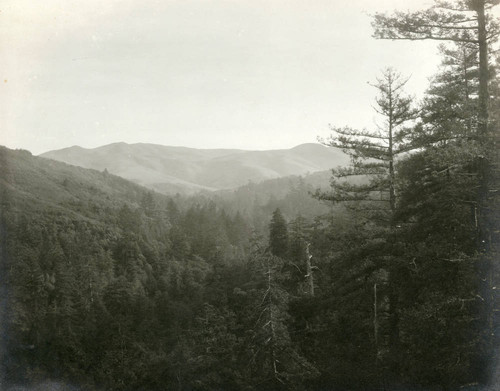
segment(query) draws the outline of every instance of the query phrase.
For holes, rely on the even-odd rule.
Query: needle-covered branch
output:
[[[390,210],[395,209],[395,178],[394,163],[398,154],[409,151],[411,147],[410,126],[406,126],[414,121],[419,113],[413,106],[413,98],[407,95],[403,91],[408,79],[403,77],[393,69],[389,68],[383,71],[381,76],[371,85],[377,89],[378,95],[375,100],[375,110],[382,118],[381,123],[377,125],[375,130],[359,130],[348,127],[335,127],[331,126],[332,134],[324,144],[341,149],[351,156],[351,166],[347,168],[340,168],[333,170],[332,193],[328,195],[322,194],[319,198],[337,202],[344,202],[383,201],[389,203]],[[350,179],[354,176],[364,177],[364,184],[354,183]],[[381,199],[374,196],[374,192],[387,194]]]
[[[373,37],[380,39],[403,40],[431,40],[446,41],[458,43],[475,44],[479,53],[479,71],[478,112],[478,133],[482,136],[486,136],[488,129],[489,114],[488,107],[489,94],[488,89],[489,76],[488,53],[488,47],[492,40],[497,40],[500,31],[498,18],[494,18],[488,11],[493,7],[499,4],[499,0],[466,0],[444,1],[436,0],[434,5],[426,10],[414,12],[404,12],[396,11],[391,15],[376,13],[373,17],[372,25],[374,29]]]

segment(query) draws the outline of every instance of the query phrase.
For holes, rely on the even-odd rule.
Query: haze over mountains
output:
[[[139,143],[135,144],[115,143],[92,149],[87,149],[77,146],[46,152],[40,156],[83,167],[101,171],[105,169],[109,172],[163,193],[191,193],[201,190],[218,190],[235,188],[250,182],[259,182],[264,180],[294,175],[301,175],[328,170],[334,167],[348,164],[348,156],[338,149],[328,148],[320,144],[303,144],[290,149],[259,151],[252,151],[232,149],[199,149]]]

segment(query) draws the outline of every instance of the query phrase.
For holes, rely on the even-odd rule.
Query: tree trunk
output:
[[[308,282],[309,292],[308,292],[310,296],[314,296],[315,292],[314,291],[314,283],[313,272],[311,262],[312,255],[309,252],[309,243],[306,247],[306,262],[307,278]]]
[[[379,328],[378,324],[377,303],[377,284],[375,283],[373,288],[374,290],[374,337],[376,353],[376,361],[378,361],[378,328]]]
[[[476,1],[477,6],[476,10],[477,14],[478,24],[479,59],[479,75],[478,120],[478,134],[482,139],[482,141],[488,141],[483,138],[487,135],[488,129],[488,103],[489,99],[488,84],[489,79],[488,58],[487,29],[486,31],[485,0]]]

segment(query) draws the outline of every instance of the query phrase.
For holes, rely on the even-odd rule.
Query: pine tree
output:
[[[289,245],[287,224],[279,208],[273,212],[271,221],[269,227],[269,247],[272,254],[276,256],[284,259],[287,257]]]
[[[477,273],[477,278],[481,283],[481,290],[484,303],[484,310],[482,314],[484,329],[488,330],[485,344],[490,352],[485,355],[490,357],[489,363],[493,362],[494,344],[495,301],[493,292],[496,285],[494,275],[495,263],[494,258],[498,253],[498,238],[495,232],[498,226],[495,220],[491,218],[493,211],[498,209],[499,174],[498,165],[498,125],[494,121],[495,115],[491,116],[491,110],[495,108],[490,103],[490,79],[493,73],[490,68],[490,49],[492,42],[498,38],[499,26],[498,19],[492,16],[491,9],[499,4],[499,0],[467,0],[441,1],[437,0],[435,6],[423,11],[412,13],[397,12],[391,16],[376,14],[374,18],[375,37],[385,39],[403,39],[416,40],[427,39],[456,42],[470,44],[477,48],[478,56],[478,70],[477,81],[478,87],[476,113],[468,118],[476,122],[470,128],[474,129],[473,138],[476,142],[456,147],[447,152],[447,164],[439,172],[447,175],[453,170],[476,178],[476,196],[467,200],[473,210],[476,242],[476,250],[479,255]],[[452,157],[461,154],[467,158],[465,164]],[[484,373],[489,371],[483,368]]]
[[[421,123],[414,131],[413,142],[420,147],[440,144],[442,145],[455,140],[462,140],[470,143],[477,132],[477,103],[478,85],[477,48],[474,44],[458,42],[451,45],[440,45],[440,51],[443,58],[439,72],[433,79],[422,104]]]
[[[250,337],[248,343],[247,351],[251,353],[250,361],[252,382],[255,389],[283,390],[298,389],[303,389],[303,382],[318,375],[316,368],[303,357],[292,343],[287,325],[289,317],[288,310],[289,295],[283,288],[282,283],[283,277],[281,273],[284,260],[265,252],[264,254],[256,254],[256,261],[260,270],[262,287],[257,297],[258,303],[251,319],[254,326],[249,331]]]
[[[382,124],[377,125],[377,130],[357,130],[347,127],[342,128],[332,127],[333,134],[324,144],[342,149],[351,156],[351,167],[333,169],[332,193],[319,194],[320,198],[336,202],[342,202],[351,206],[359,206],[360,202],[364,202],[363,208],[378,212],[378,218],[389,222],[396,207],[396,199],[395,182],[396,178],[395,165],[396,158],[401,154],[411,149],[408,136],[409,131],[406,125],[415,118],[417,112],[412,106],[412,98],[404,94],[404,87],[408,80],[404,78],[395,70],[388,68],[383,71],[382,77],[378,79],[374,86],[378,91],[375,110],[380,114],[383,120]],[[366,178],[361,185],[345,179],[355,177]],[[376,203],[381,203],[382,207],[376,207]]]
[[[241,369],[243,365],[239,360],[241,340],[236,334],[238,327],[236,323],[236,315],[230,310],[222,305],[215,306],[208,303],[204,303],[195,320],[193,329],[188,332],[189,341],[194,345],[190,347],[193,353],[189,360],[190,373],[185,375],[185,383],[189,377],[190,388],[197,390],[218,389],[243,389]]]
[[[387,370],[397,371],[398,336],[397,315],[397,297],[392,294],[393,287],[391,271],[397,263],[393,248],[395,243],[389,239],[396,227],[394,221],[397,206],[396,193],[397,178],[396,161],[399,157],[412,149],[411,129],[418,112],[413,106],[413,99],[404,93],[404,87],[408,80],[392,69],[388,67],[374,85],[378,92],[375,109],[384,121],[373,131],[365,130],[361,131],[348,128],[332,128],[334,133],[326,145],[341,148],[351,156],[351,167],[333,169],[332,193],[318,194],[320,198],[343,204],[353,210],[352,217],[362,222],[360,231],[355,234],[358,238],[356,248],[344,248],[342,257],[351,258],[353,253],[358,253],[356,265],[350,266],[356,271],[344,280],[345,285],[358,285],[357,279],[363,274],[366,282],[372,283],[373,307],[373,340],[377,358],[374,365],[380,367],[381,381],[383,381]],[[352,182],[355,177],[361,180],[361,184]]]
[[[144,193],[141,199],[140,204],[145,213],[148,217],[154,217],[155,213],[157,210],[157,206],[155,200],[151,191],[149,191]]]
[[[295,283],[295,289],[299,288],[299,293],[304,293],[312,297],[315,291],[314,274],[317,267],[313,265],[311,259],[313,257],[310,250],[311,242],[310,235],[310,227],[305,218],[300,215],[290,223],[290,244],[288,262],[286,262],[292,265],[289,267],[290,273],[293,277],[291,281]]]
[[[435,40],[468,43],[477,45],[479,56],[479,82],[478,105],[478,134],[487,137],[489,112],[488,107],[489,94],[488,89],[489,76],[488,61],[488,45],[492,39],[496,38],[498,34],[498,22],[486,13],[493,7],[499,4],[499,0],[454,0],[450,1],[436,0],[435,5],[426,10],[412,13],[396,12],[392,15],[375,14],[373,20],[374,36],[381,39],[404,40]]]
[[[460,163],[461,151],[450,144],[444,146],[432,147],[411,156],[400,165],[400,200],[398,214],[399,226],[398,235],[405,246],[401,249],[400,261],[393,275],[393,284],[400,303],[399,318],[402,351],[406,352],[402,361],[406,369],[404,376],[413,382],[420,376],[420,382],[441,384],[445,388],[480,380],[479,367],[485,366],[481,351],[481,338],[483,334],[477,316],[482,306],[477,275],[478,258],[476,253],[475,238],[474,205],[476,178],[465,174],[466,165],[457,170],[447,168],[451,153],[458,152],[455,156]]]

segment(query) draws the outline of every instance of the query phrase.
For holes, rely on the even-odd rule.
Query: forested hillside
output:
[[[246,360],[255,340],[247,340],[255,314],[253,307],[261,300],[265,280],[261,273],[260,259],[252,261],[260,252],[252,247],[265,246],[270,213],[266,217],[265,212],[270,206],[266,198],[245,212],[246,219],[226,200],[228,213],[207,197],[168,197],[155,193],[108,173],[80,168],[34,156],[26,151],[13,151],[2,147],[0,151],[1,164],[3,277],[6,308],[4,312],[6,337],[3,341],[3,381],[8,384],[36,383],[52,379],[84,387],[114,389],[162,389],[167,385],[185,384],[189,389],[197,384],[201,390],[221,382],[231,388],[245,387],[255,381],[249,371],[243,379],[215,376],[216,365],[207,374],[197,368],[211,363],[211,356],[192,367],[205,343],[216,344],[206,333],[203,315],[218,318],[225,314],[237,317],[239,323],[233,325],[239,353],[248,352],[238,360]],[[308,196],[308,189],[301,189],[301,197],[308,197],[310,204],[321,204]],[[291,210],[300,214],[300,199]],[[257,228],[247,221],[259,221]],[[228,299],[234,302],[226,309]],[[282,200],[289,194],[285,190]]]
[[[318,143],[302,144],[290,149],[255,151],[231,149],[199,149],[148,144],[136,144],[116,143],[92,149],[86,149],[77,146],[44,153],[40,156],[87,168],[96,169],[100,171],[106,169],[112,173],[165,194],[192,194],[203,190],[210,191],[235,188],[251,182],[255,183],[269,179],[295,175],[300,175],[327,170],[333,166],[347,164],[349,158],[340,149],[328,148]]]
[[[443,59],[421,102],[406,93],[407,77],[388,67],[372,82],[378,127],[360,130],[340,124],[331,127],[332,136],[323,143],[346,151],[352,164],[332,169],[331,188],[317,191],[300,177],[244,186],[234,191],[191,197],[160,195],[103,171],[93,171],[33,156],[28,152],[0,148],[2,323],[2,386],[7,389],[49,384],[85,390],[495,390],[500,383],[500,313],[498,252],[500,227],[498,145],[500,126],[500,60],[494,55],[499,23],[490,14],[498,0],[437,2],[438,7],[415,13],[374,16],[375,37],[382,39],[436,39],[444,42],[440,49]]]

